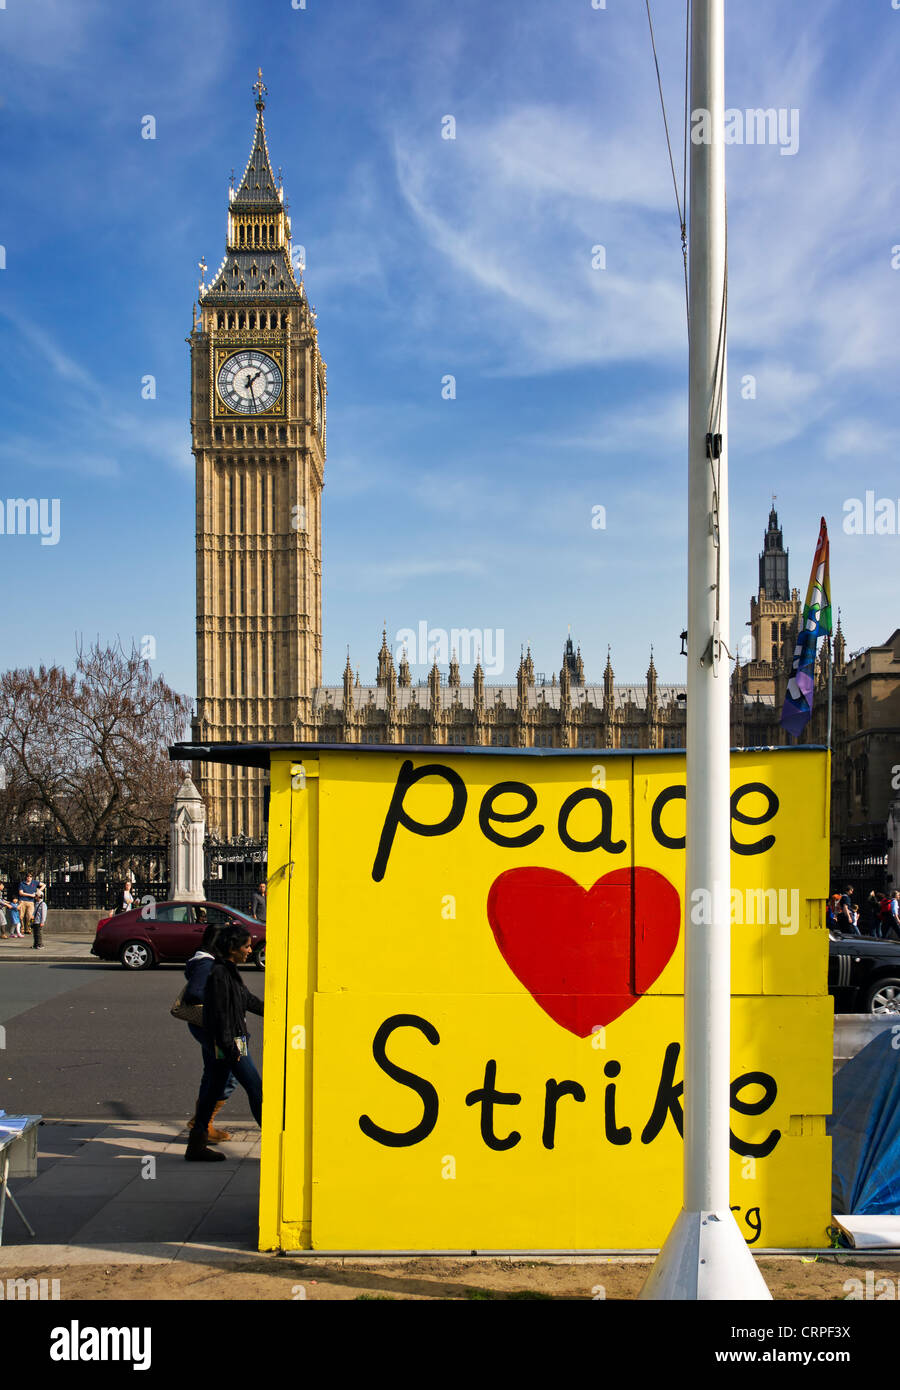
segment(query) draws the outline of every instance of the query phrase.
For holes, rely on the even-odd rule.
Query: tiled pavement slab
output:
[[[27,1251],[29,1261],[50,1264],[184,1259],[196,1242],[222,1259],[256,1250],[259,1171],[259,1130],[253,1125],[231,1125],[233,1140],[220,1146],[227,1159],[221,1163],[185,1164],[184,1157],[187,1132],[182,1121],[126,1121],[116,1124],[68,1122],[40,1126],[38,1176],[12,1181],[10,1186],[36,1233],[30,1238],[14,1209],[8,1203],[0,1252],[0,1266],[15,1266]]]

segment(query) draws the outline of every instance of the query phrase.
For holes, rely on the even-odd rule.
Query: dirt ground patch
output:
[[[435,1300],[588,1299],[631,1300],[638,1296],[652,1261],[610,1259],[588,1263],[507,1262],[499,1259],[462,1261],[449,1257],[386,1258],[375,1263],[340,1259],[305,1261],[299,1256],[260,1256],[229,1262],[202,1264],[181,1260],[169,1263],[3,1268],[2,1278],[58,1279],[61,1301],[82,1299],[288,1301],[295,1299],[339,1301],[366,1300]],[[843,1254],[817,1257],[761,1257],[758,1263],[775,1300],[840,1301],[847,1298],[846,1282],[855,1277],[865,1286],[867,1270],[873,1271],[875,1281],[887,1275],[895,1288],[900,1272],[900,1258]]]

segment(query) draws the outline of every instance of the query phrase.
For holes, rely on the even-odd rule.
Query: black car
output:
[[[866,936],[847,935],[831,930],[829,946],[828,988],[835,1001],[835,1011],[841,1013],[900,1014],[900,942],[892,939],[879,939]]]

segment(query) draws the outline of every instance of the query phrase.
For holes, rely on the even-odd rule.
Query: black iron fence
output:
[[[887,878],[890,846],[885,825],[875,824],[859,828],[841,842],[840,882],[836,887],[843,888],[852,884],[855,900],[861,904],[870,891],[883,892],[889,887]]]
[[[81,908],[99,910],[112,909],[119,904],[126,879],[131,879],[136,896],[150,894],[157,898],[165,898],[168,885],[168,846],[159,844],[123,845],[113,840],[94,845],[75,845],[47,839],[33,842],[19,841],[0,843],[0,878],[6,885],[5,897],[10,900],[29,871],[44,884],[47,901],[54,909]]]
[[[205,846],[206,879],[203,884],[207,900],[216,901],[249,913],[252,895],[260,882],[265,881],[267,872],[267,846],[265,840],[252,840],[246,837],[239,837],[236,841],[225,843],[207,838]]]
[[[74,845],[46,838],[42,840],[0,842],[0,880],[5,886],[3,896],[10,901],[29,872],[44,885],[48,906],[55,910],[79,909],[111,911],[121,904],[125,880],[130,878],[135,899],[150,896],[161,902],[169,897],[169,849],[167,844],[122,844],[112,839],[96,845]],[[249,911],[252,893],[266,876],[266,842],[243,839],[227,844],[208,839],[205,846],[205,869],[204,892],[208,899]]]

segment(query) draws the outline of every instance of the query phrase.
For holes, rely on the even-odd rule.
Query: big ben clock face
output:
[[[251,415],[269,410],[280,398],[283,388],[283,376],[279,364],[265,352],[247,348],[230,356],[220,366],[216,380],[217,391],[223,403],[231,410],[242,414]]]

